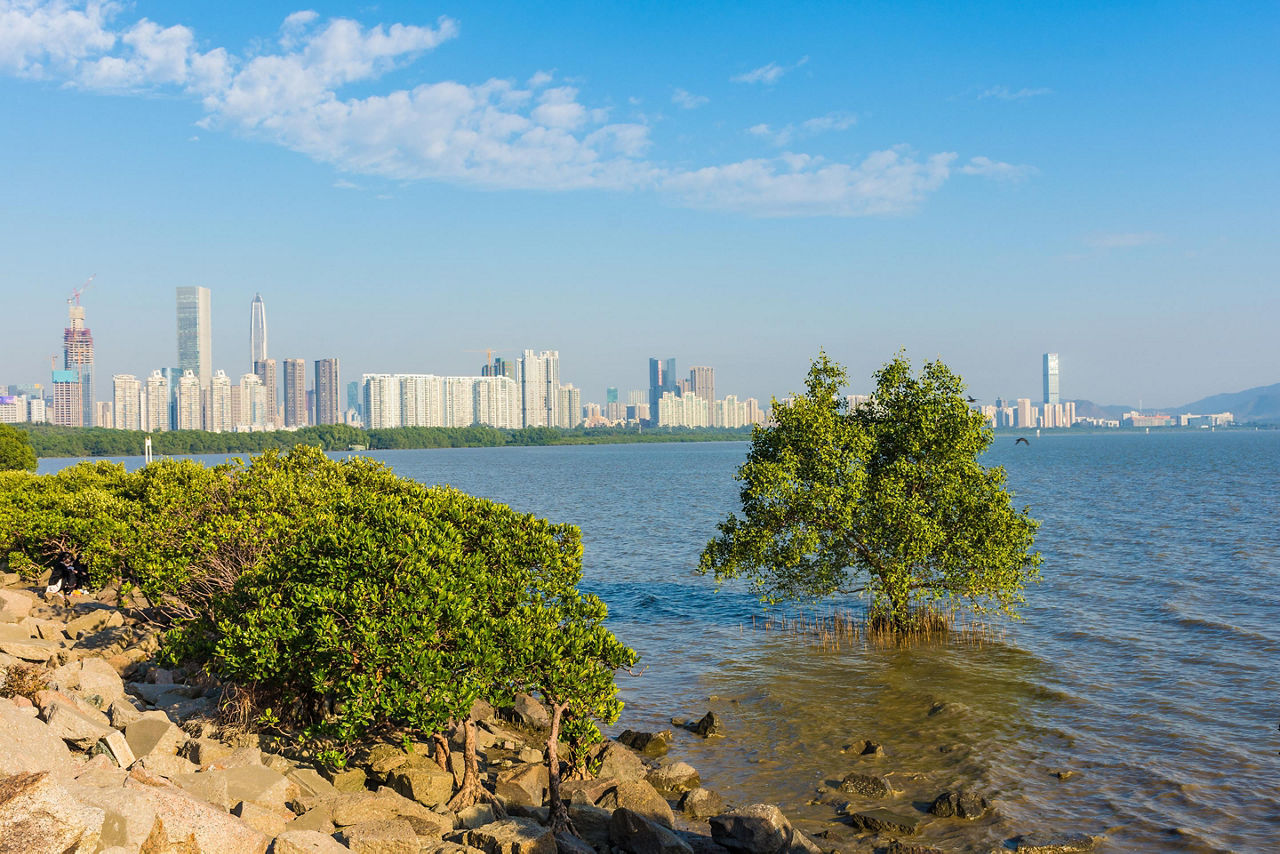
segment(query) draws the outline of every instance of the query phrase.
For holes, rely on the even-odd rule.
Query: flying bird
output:
[[[969,403],[976,403],[979,401],[977,399],[971,396],[967,396],[966,399]]]
[[[1019,444],[1023,444],[1030,445],[1029,440],[1024,437],[1018,437],[1015,442],[1015,445]]]

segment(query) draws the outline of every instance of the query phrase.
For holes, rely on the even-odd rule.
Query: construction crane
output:
[[[492,353],[494,352],[493,348],[488,348],[483,350],[475,349],[467,349],[462,352],[471,353],[480,353],[482,352],[486,354],[486,368],[491,368],[493,364],[493,360]]]
[[[89,289],[93,281],[96,277],[96,273],[93,273],[80,288],[74,289],[71,296],[67,300],[70,305],[73,301],[75,305],[79,305],[81,296]]]

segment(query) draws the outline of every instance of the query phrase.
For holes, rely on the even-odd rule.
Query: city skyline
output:
[[[212,357],[234,380],[243,370],[244,308],[257,292],[271,305],[271,352],[342,358],[343,374],[428,369],[447,375],[474,373],[474,351],[559,347],[564,375],[597,401],[604,386],[647,387],[642,365],[654,355],[678,353],[681,365],[717,365],[719,386],[762,399],[796,392],[819,346],[848,367],[857,389],[902,347],[916,363],[940,356],[984,401],[1034,390],[1036,361],[1044,351],[1070,353],[1071,378],[1062,395],[1158,409],[1280,380],[1278,267],[1271,236],[1279,229],[1274,111],[1263,109],[1280,81],[1271,53],[1280,10],[1272,5],[1096,8],[993,5],[981,16],[960,7],[817,5],[787,11],[761,4],[657,9],[562,6],[563,15],[500,2],[481,8],[394,3],[306,12],[287,4],[175,7],[146,0],[126,6],[0,0],[10,39],[0,39],[0,110],[14,119],[0,138],[0,162],[10,164],[0,228],[7,329],[0,343],[0,375],[16,383],[43,376],[64,296],[92,270],[100,273],[87,303],[100,376],[172,364],[172,287],[195,285],[214,290]],[[289,90],[263,71],[273,62],[307,85]],[[332,106],[340,124],[310,123]]]

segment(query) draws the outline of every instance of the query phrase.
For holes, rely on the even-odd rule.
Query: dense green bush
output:
[[[25,470],[34,471],[37,466],[37,455],[26,433],[7,425],[0,425],[0,471],[13,470]]]
[[[470,709],[477,698],[503,706],[521,691],[541,695],[553,710],[549,747],[557,822],[568,819],[558,797],[559,763],[556,754],[562,719],[568,736],[587,741],[600,738],[596,722],[613,722],[619,713],[614,672],[633,666],[636,656],[604,627],[605,604],[577,590],[583,574],[580,532],[447,487],[424,487],[362,457],[333,461],[317,448],[300,446],[287,453],[269,451],[245,464],[238,459],[209,469],[191,461],[161,461],[131,473],[112,463],[81,463],[52,476],[0,473],[0,545],[15,567],[33,572],[62,550],[76,555],[99,584],[115,581],[136,587],[168,629],[162,652],[169,663],[198,667],[224,680],[241,719],[277,725],[301,737],[336,744],[335,759],[370,730],[399,730],[429,737],[460,723],[466,728],[465,778],[453,806],[465,806],[481,795]]]

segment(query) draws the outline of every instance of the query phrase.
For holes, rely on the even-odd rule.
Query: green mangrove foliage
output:
[[[868,595],[872,618],[896,630],[906,630],[926,607],[937,602],[1012,615],[1026,584],[1038,578],[1039,555],[1033,549],[1037,521],[1014,509],[1001,467],[984,467],[978,459],[993,437],[965,400],[963,381],[940,362],[927,362],[917,377],[901,355],[878,371],[872,401],[852,408],[841,394],[846,371],[821,352],[808,373],[805,393],[773,408],[776,427],[755,429],[746,462],[740,468],[742,516],[730,515],[701,555],[699,571],[713,574],[717,581],[745,578],[765,602],[812,600],[839,594]]]
[[[169,663],[199,667],[225,681],[224,708],[246,722],[266,722],[328,747],[328,757],[339,763],[356,740],[369,733],[401,732],[431,737],[464,727],[464,778],[450,806],[457,809],[483,798],[470,711],[477,699],[508,706],[521,691],[541,696],[553,711],[550,775],[557,804],[560,767],[554,748],[561,718],[573,718],[565,733],[587,742],[600,739],[597,723],[612,723],[620,711],[614,674],[635,664],[636,656],[604,627],[605,604],[580,592],[583,547],[577,527],[549,522],[446,487],[425,487],[365,458],[330,459],[317,448],[301,447],[209,468],[190,461],[161,461],[131,473],[112,463],[82,463],[50,476],[0,472],[0,546],[13,568],[33,574],[60,552],[76,554],[97,583],[121,582],[141,592],[168,629],[161,652]]]
[[[0,425],[0,471],[15,470],[27,470],[34,471],[37,466],[37,455],[26,433],[22,431],[7,425]]]
[[[152,437],[153,452],[159,456],[244,453],[257,454],[273,449],[286,450],[300,444],[316,446],[330,452],[359,448],[375,450],[650,442],[741,441],[751,435],[748,428],[666,428],[606,427],[564,429],[543,427],[501,429],[480,425],[456,428],[434,427],[402,427],[365,430],[345,425],[322,425],[291,431],[236,432],[172,431],[153,433],[102,428],[77,428],[46,425],[22,424],[16,430],[27,437],[38,458],[114,456],[141,456],[147,435]],[[5,458],[5,442],[0,434],[0,464]]]

